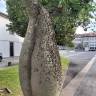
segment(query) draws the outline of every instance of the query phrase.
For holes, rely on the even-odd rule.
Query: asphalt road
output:
[[[71,51],[63,50],[59,52],[61,53],[60,54],[63,56],[67,57],[68,58],[70,62],[69,67],[66,74],[65,81],[63,87],[63,88],[75,77],[78,73],[79,72],[81,71],[92,58],[92,56],[93,58],[95,54],[96,56],[96,51],[83,52],[79,52]]]

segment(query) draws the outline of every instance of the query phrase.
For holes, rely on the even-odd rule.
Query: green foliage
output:
[[[7,9],[9,17],[9,20],[12,22],[8,25],[7,25],[9,29],[11,32],[15,32],[21,36],[23,36],[24,38],[27,29],[28,23],[28,18],[26,14],[25,7],[24,9],[23,3],[22,5],[20,0],[8,0],[6,1],[7,5]]]
[[[63,71],[68,69],[69,64],[69,60],[63,56],[60,57],[62,69]]]
[[[54,28],[56,34],[57,44],[62,45],[72,46],[72,42],[71,41],[73,40],[74,36],[75,29],[74,29],[77,25],[82,23],[84,26],[85,22],[88,22],[90,14],[89,16],[89,14],[90,10],[91,12],[93,8],[92,7],[91,3],[88,3],[92,1],[93,0],[86,0],[88,1],[82,0],[53,0],[49,2],[52,2],[50,3],[49,3],[46,5],[48,8],[47,8],[49,11],[52,17],[53,24]],[[49,9],[49,7],[50,6],[51,9]]]
[[[93,7],[92,9],[91,2],[94,0],[85,0],[87,1],[83,0],[40,0],[40,1],[44,7],[48,10],[52,19],[53,25],[54,31],[55,29],[57,44],[62,45],[72,46],[72,42],[71,41],[73,40],[74,36],[74,31],[75,33],[74,27],[75,27],[79,24],[83,23],[84,26],[85,22],[89,22],[88,21],[90,15],[89,12],[92,11]],[[7,7],[10,21],[11,21],[10,25],[8,25],[10,31],[15,32],[21,36],[23,36],[24,38],[25,35],[28,23],[28,18],[26,14],[26,10],[25,12],[24,7],[21,1],[22,0],[7,0]]]

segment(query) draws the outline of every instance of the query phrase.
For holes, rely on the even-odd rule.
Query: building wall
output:
[[[10,42],[8,41],[0,41],[0,53],[2,53],[2,56],[5,57],[10,57]],[[13,42],[14,44],[14,56],[20,56],[21,46],[22,48],[22,43],[17,42]]]
[[[82,37],[76,37],[74,41],[75,46],[79,46],[77,45],[81,43],[82,45],[83,43],[83,47],[88,50],[92,49],[91,50],[93,49],[94,51],[96,48],[96,37],[94,36],[95,37],[90,36],[86,37],[88,36],[84,36]]]
[[[21,49],[22,45],[21,43],[17,42],[15,42],[14,45],[14,54],[15,56],[19,56],[20,54]]]
[[[9,57],[9,42],[7,41],[0,41],[0,53],[2,53],[2,56],[5,57]]]
[[[14,44],[14,56],[19,56],[20,54],[21,49],[24,38],[21,37],[16,34],[10,34],[10,33],[7,29],[9,28],[5,27],[7,26],[5,25],[10,23],[8,19],[9,18],[5,18],[1,16],[0,17],[0,51],[3,55],[3,57],[10,57],[10,42],[13,42]]]

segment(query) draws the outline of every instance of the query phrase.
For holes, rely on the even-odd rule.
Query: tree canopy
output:
[[[71,42],[74,36],[73,36],[75,31],[75,27],[79,24],[83,23],[83,25],[86,24],[86,23],[91,15],[90,16],[90,11],[94,10],[93,9],[92,4],[93,0],[40,0],[41,4],[49,11],[50,15],[51,19],[52,17],[53,27],[55,31],[56,35],[57,44],[61,45],[65,45],[69,46],[73,44]],[[23,4],[22,6],[22,1],[20,0],[7,0],[7,8],[9,16],[9,20],[12,22],[8,25],[9,30],[13,32],[15,32],[21,36],[24,37],[26,33],[28,22],[28,17],[26,11],[24,10],[25,8]]]

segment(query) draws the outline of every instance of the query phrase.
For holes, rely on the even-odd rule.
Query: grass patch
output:
[[[18,66],[11,66],[13,67],[1,68],[0,71],[0,89],[3,88],[7,88],[11,90],[12,92],[12,94],[8,95],[7,93],[7,95],[3,93],[0,93],[1,95],[0,96],[20,96],[21,92],[19,80],[18,71]]]
[[[61,56],[60,59],[61,59],[61,63],[62,69],[63,71],[67,69],[69,65],[69,60],[66,58]]]
[[[12,67],[1,68],[0,71],[0,89],[3,88],[7,88],[11,90],[12,92],[12,94],[10,95],[11,94],[8,95],[3,94],[5,93],[0,93],[1,95],[0,96],[22,96],[21,94],[23,94],[21,92],[19,79],[18,72],[18,66],[10,66]],[[63,71],[64,71],[65,68],[65,71],[68,67],[69,62],[67,58],[61,57],[61,63]]]

